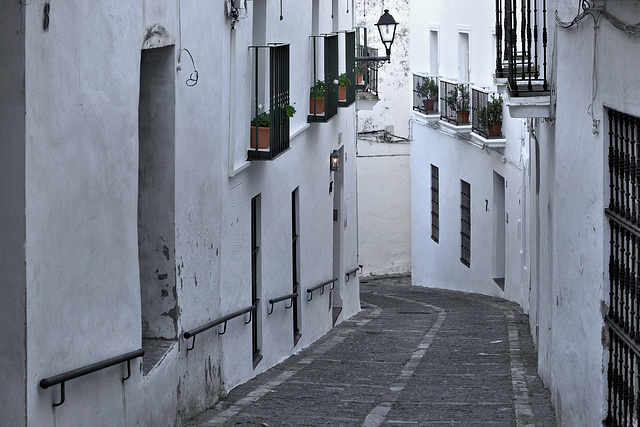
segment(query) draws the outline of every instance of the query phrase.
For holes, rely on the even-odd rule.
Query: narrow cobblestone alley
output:
[[[518,426],[555,426],[556,422],[549,394],[536,373],[537,361],[526,317],[515,303],[480,295],[410,286],[410,277],[371,279],[361,282],[362,311],[351,319],[344,321],[315,343],[277,366],[236,388],[213,408],[189,422],[188,427],[203,427],[223,425],[290,426],[334,425],[339,426],[419,425]]]

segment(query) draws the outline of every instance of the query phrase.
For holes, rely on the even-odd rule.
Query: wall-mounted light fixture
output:
[[[330,170],[333,171],[338,171],[339,167],[339,153],[338,151],[334,149],[330,156]]]
[[[390,62],[391,47],[395,38],[396,28],[398,24],[393,17],[389,14],[389,10],[385,8],[384,14],[380,17],[379,21],[375,24],[378,28],[379,34],[386,50],[386,56],[382,57],[355,57],[356,62],[365,62],[369,63],[374,62],[380,63],[388,61]]]

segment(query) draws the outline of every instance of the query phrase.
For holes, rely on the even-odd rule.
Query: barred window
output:
[[[608,152],[609,198],[608,207],[605,211],[609,224],[609,265],[609,310],[605,318],[609,333],[608,364],[607,425],[635,425],[638,415],[640,392],[638,373],[640,372],[640,295],[637,290],[640,283],[640,234],[638,210],[640,175],[639,141],[640,119],[614,110],[608,110]]]
[[[439,243],[439,170],[437,166],[431,165],[431,237],[434,242]]]
[[[462,180],[461,181],[461,237],[461,262],[468,267],[470,267],[471,253],[471,199],[470,184]]]

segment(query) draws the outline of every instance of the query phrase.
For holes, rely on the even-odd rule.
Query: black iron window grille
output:
[[[439,168],[431,164],[431,238],[434,242],[439,243]]]
[[[469,116],[471,105],[471,99],[469,89],[469,83],[463,82],[459,83],[454,81],[444,79],[440,79],[440,119],[453,124],[457,126],[462,125],[469,125]]]
[[[272,160],[288,149],[290,145],[290,88],[290,48],[288,44],[274,44],[266,46],[251,46],[253,61],[253,77],[252,96],[253,100],[250,136],[251,142],[247,157],[251,160]]]
[[[436,76],[413,74],[413,109],[424,114],[438,114],[439,86],[439,78]]]
[[[355,31],[345,32],[345,72],[339,76],[338,80],[339,82],[339,102],[338,100],[339,107],[347,107],[353,104],[356,99],[356,65],[355,56],[356,52],[355,47],[355,42],[356,36]]]
[[[608,110],[608,159],[609,181],[609,204],[605,211],[610,226],[609,247],[609,311],[605,318],[609,333],[607,415],[605,425],[616,426],[637,425],[640,408],[640,367],[639,362],[640,348],[640,230],[638,212],[638,201],[640,178],[639,138],[640,119],[614,110]]]
[[[529,96],[545,94],[549,92],[547,78],[547,46],[548,42],[547,23],[547,0],[496,0],[496,77],[507,78],[512,96]]]
[[[471,94],[472,116],[472,131],[477,134],[487,139],[494,138],[504,138],[502,134],[502,116],[503,106],[501,96],[487,90],[471,87]]]
[[[311,36],[310,38],[312,45],[313,59],[310,92],[310,104],[309,109],[308,122],[327,122],[337,114],[338,100],[338,34],[332,34],[331,35]]]
[[[470,184],[462,180],[461,181],[461,237],[461,262],[468,267],[470,267],[471,255],[471,201]]]

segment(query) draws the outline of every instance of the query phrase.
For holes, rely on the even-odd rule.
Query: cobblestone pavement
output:
[[[309,347],[232,391],[212,409],[191,420],[187,425],[193,427],[243,425],[266,426],[377,426],[381,425],[460,426],[557,426],[549,394],[536,373],[537,360],[528,325],[528,319],[516,304],[500,299],[480,295],[410,286],[410,276],[361,281],[362,312],[341,323]]]

